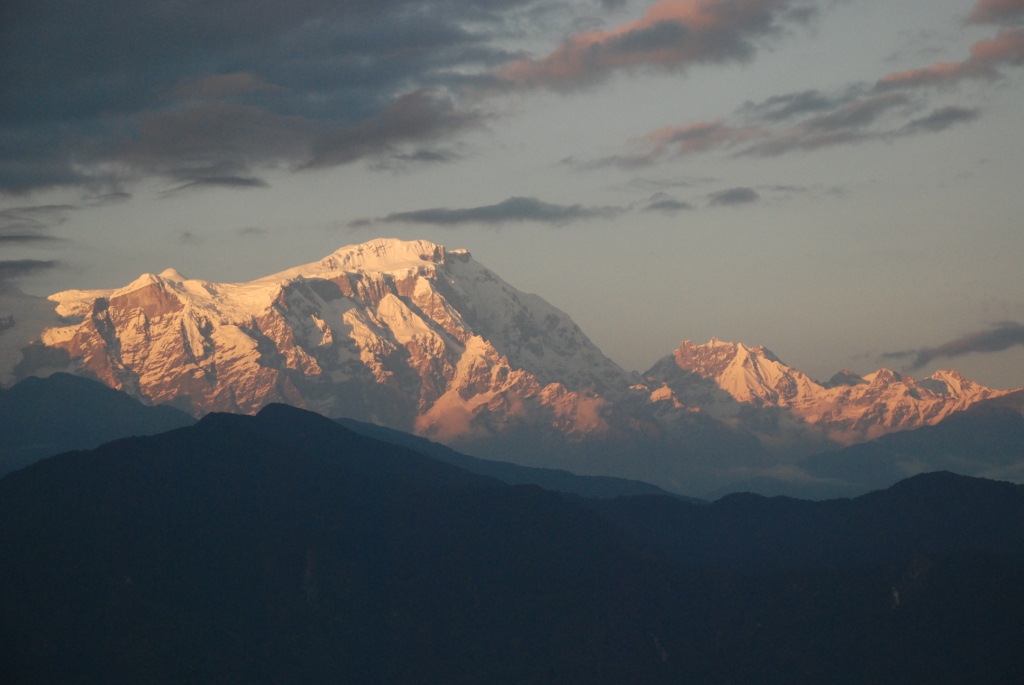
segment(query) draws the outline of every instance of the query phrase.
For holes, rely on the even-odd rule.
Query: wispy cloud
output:
[[[712,193],[708,196],[710,204],[714,206],[730,206],[753,203],[758,201],[760,197],[759,193],[752,188],[746,187],[736,187]]]
[[[0,211],[0,244],[17,245],[38,244],[56,242],[60,240],[50,233],[55,228],[66,221],[68,213],[78,208],[76,205],[62,204],[48,204],[44,205],[13,207]]]
[[[658,0],[641,19],[606,31],[589,31],[566,38],[553,52],[539,59],[524,59],[504,66],[496,72],[500,80],[519,87],[535,87],[564,91],[599,82],[616,72],[641,68],[680,71],[695,65],[749,61],[756,52],[756,39],[779,32],[786,23],[805,22],[813,13],[813,5],[795,0]]]
[[[957,123],[974,121],[979,115],[979,110],[955,106],[949,106],[936,110],[924,117],[912,120],[901,129],[901,133],[912,134],[920,131],[939,132]]]
[[[901,89],[951,85],[964,80],[977,79],[995,80],[1001,76],[1000,68],[1004,66],[1017,66],[1024,65],[1024,29],[1011,29],[999,33],[996,37],[979,41],[972,45],[969,58],[958,62],[938,62],[926,67],[891,73],[880,79],[876,86],[881,89]]]
[[[0,295],[14,288],[12,282],[20,278],[59,267],[61,262],[54,260],[18,259],[20,260],[0,260]]]
[[[261,178],[238,176],[203,176],[199,176],[180,185],[165,191],[163,195],[173,195],[184,191],[207,188],[226,189],[240,189],[270,187],[268,183]]]
[[[632,141],[632,151],[589,161],[575,161],[575,166],[582,169],[611,166],[627,169],[649,166],[663,160],[714,152],[725,153],[734,157],[753,156],[768,157],[846,145],[895,141],[902,137],[942,133],[951,127],[976,121],[983,113],[975,106],[934,102],[935,86],[950,85],[966,79],[998,80],[1004,67],[1024,65],[1024,28],[1011,27],[1001,31],[994,37],[975,42],[967,59],[957,62],[939,62],[926,67],[891,73],[871,84],[859,83],[848,85],[833,92],[810,89],[771,96],[760,102],[746,102],[727,117],[663,127]],[[1024,20],[1023,0],[981,0],[970,17],[971,22],[1007,25]]]
[[[1007,24],[1024,20],[1024,0],[979,0],[971,15],[969,20],[974,23],[984,23]]]
[[[972,353],[985,353],[1000,352],[1019,345],[1024,345],[1024,324],[1012,321],[998,322],[991,328],[970,333],[964,336],[937,346],[912,350],[883,353],[882,359],[911,359],[910,370],[920,369],[936,359],[957,357]]]
[[[648,212],[658,212],[668,214],[674,214],[683,211],[688,211],[694,209],[693,205],[687,202],[679,200],[663,192],[659,192],[651,196],[641,210]]]
[[[434,208],[395,213],[377,219],[361,219],[350,223],[349,227],[361,227],[382,223],[399,223],[428,224],[442,226],[454,226],[468,224],[496,225],[527,222],[553,224],[564,224],[585,219],[612,217],[622,212],[622,208],[610,207],[586,207],[578,204],[570,205],[553,204],[527,197],[513,197],[497,204],[466,208]]]

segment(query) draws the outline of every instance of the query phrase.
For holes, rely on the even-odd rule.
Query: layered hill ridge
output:
[[[931,425],[980,401],[1007,394],[973,383],[954,370],[941,370],[922,380],[884,368],[862,377],[845,369],[823,384],[784,363],[768,349],[714,339],[700,346],[688,340],[645,373],[652,401],[699,408],[718,419],[741,424],[770,442],[774,439],[792,441],[798,433],[810,431],[820,437],[844,445],[869,440],[888,433]]]
[[[559,495],[533,486],[510,486],[348,430],[319,415],[273,404],[252,417],[212,413],[193,425],[153,436],[121,439],[90,451],[59,455],[0,479],[0,683],[423,683],[427,684],[698,683],[1008,683],[1024,681],[1021,622],[1024,609],[1024,487],[944,474],[921,476],[853,500],[814,502],[740,494],[701,506],[662,496],[633,496],[600,501]]]

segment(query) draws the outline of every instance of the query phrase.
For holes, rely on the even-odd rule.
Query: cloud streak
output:
[[[970,48],[970,55],[967,59],[957,62],[937,62],[927,67],[891,73],[880,79],[876,85],[881,89],[901,89],[952,85],[964,80],[979,79],[995,80],[1001,76],[1000,68],[1004,66],[1024,66],[1024,29],[1013,29],[999,32],[994,38],[978,41]]]
[[[20,260],[0,260],[0,295],[13,289],[11,282],[26,276],[60,267],[60,262],[55,260],[18,259]]]
[[[913,359],[910,365],[911,370],[918,370],[936,359],[957,357],[972,353],[987,353],[1000,352],[1019,345],[1024,345],[1024,324],[1011,321],[996,323],[992,328],[974,332],[935,347],[928,347],[915,350],[885,353],[881,356],[886,359]]]
[[[814,12],[811,5],[793,0],[658,0],[641,19],[607,31],[589,31],[566,38],[553,52],[539,59],[524,59],[504,66],[496,72],[499,80],[517,87],[538,88],[566,91],[605,80],[615,72],[646,68],[668,71],[681,71],[693,65],[749,61],[756,52],[755,40],[780,31],[784,24],[805,21]]]
[[[395,213],[376,219],[363,219],[352,222],[348,226],[355,228],[379,224],[405,223],[444,226],[456,226],[468,224],[480,224],[494,226],[510,223],[538,223],[558,225],[591,218],[609,218],[623,212],[619,207],[585,207],[579,204],[569,205],[552,204],[528,197],[513,197],[497,204],[466,208],[434,208]]]
[[[628,170],[651,165],[663,160],[721,151],[735,157],[768,157],[871,142],[892,142],[902,137],[941,133],[954,126],[971,123],[981,117],[979,108],[955,104],[930,104],[936,88],[971,79],[995,81],[1001,78],[1005,67],[1024,66],[1024,28],[1012,25],[1024,21],[1024,0],[980,0],[969,19],[970,23],[1007,26],[993,37],[974,42],[968,58],[955,62],[937,62],[930,66],[891,73],[870,84],[857,83],[831,93],[813,89],[771,96],[760,102],[747,102],[725,118],[662,127],[632,141],[633,152],[609,156],[592,162],[576,162],[576,166],[583,169],[613,166]],[[608,35],[630,32],[654,21],[657,4],[644,20],[624,27]],[[694,3],[665,3],[678,10]],[[743,6],[768,8],[770,3],[752,3]],[[585,34],[593,42],[605,34]],[[720,7],[714,1],[700,7]]]
[[[78,209],[77,205],[57,204],[14,207],[0,210],[0,244],[15,245],[26,245],[52,243],[62,241],[49,233],[53,229],[66,221],[68,212]]]
[[[709,196],[709,203],[713,206],[731,206],[754,203],[760,200],[760,196],[753,188],[745,187],[736,187],[712,193]]]
[[[680,211],[688,211],[694,209],[693,205],[687,202],[679,200],[665,193],[655,193],[647,202],[642,211],[647,212],[659,212],[667,214],[674,214]]]
[[[980,0],[970,16],[969,22],[982,24],[986,23],[1005,24],[1024,20],[1024,0]]]

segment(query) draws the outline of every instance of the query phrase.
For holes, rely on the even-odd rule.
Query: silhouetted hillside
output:
[[[129,396],[97,382],[63,373],[57,373],[45,378],[28,377],[6,390],[0,390],[0,476],[48,456],[75,449],[89,449],[118,438],[140,435],[151,435],[194,423],[194,419],[181,411],[165,406],[146,406]]]
[[[696,502],[701,501],[672,494],[654,485],[640,481],[604,476],[581,476],[562,470],[521,466],[513,463],[481,459],[461,453],[446,446],[418,436],[374,424],[344,418],[336,420],[342,425],[362,435],[412,449],[420,453],[471,472],[491,477],[511,485],[535,484],[549,490],[597,498],[609,498],[632,495],[661,495],[677,497]]]
[[[6,663],[18,682],[338,682],[667,682],[670,671],[655,648],[674,587],[663,567],[624,542],[612,529],[559,497],[535,487],[510,487],[388,444],[366,439],[317,415],[273,404],[256,417],[213,414],[188,429],[108,444],[92,452],[63,454],[0,479],[0,590]]]
[[[46,459],[0,480],[0,682],[25,683],[645,683],[1006,683],[1024,679],[1024,564],[1020,559],[1020,488],[941,475],[918,479],[852,502],[810,503],[739,496],[701,507],[661,496],[588,501],[527,486],[511,486],[360,435],[314,414],[273,404],[255,417],[211,414],[193,426]]]
[[[707,505],[697,506],[666,497],[632,497],[588,502],[588,506],[686,566],[756,572],[772,569],[833,569],[904,563],[917,556],[968,553],[1000,554],[1024,562],[1024,486],[939,472],[915,476],[889,488],[852,499],[829,500],[820,502],[743,493],[730,495]]]

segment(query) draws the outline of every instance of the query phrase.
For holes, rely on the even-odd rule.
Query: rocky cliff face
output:
[[[923,381],[884,368],[862,377],[849,371],[838,372],[829,382],[819,383],[782,362],[768,349],[714,339],[701,346],[685,340],[675,352],[656,363],[645,375],[651,402],[671,402],[673,406],[698,408],[721,420],[742,425],[770,444],[818,438],[844,444],[861,442],[887,433],[936,424],[944,418],[979,401],[1004,394],[969,381],[955,371],[939,371]]]

